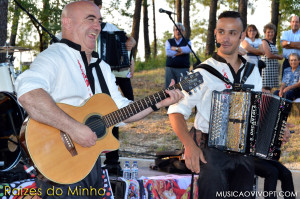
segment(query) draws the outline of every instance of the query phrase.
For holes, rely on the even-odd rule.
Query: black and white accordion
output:
[[[127,50],[125,45],[127,40],[126,33],[123,31],[115,31],[111,32],[107,31],[101,31],[100,35],[101,39],[100,47],[101,59],[103,60],[110,65],[112,70],[115,70],[120,71],[121,69],[130,67],[130,58]]]
[[[208,146],[216,148],[224,151],[239,152],[237,153],[247,154],[266,159],[279,159],[280,155],[280,149],[288,115],[291,110],[292,105],[291,101],[274,95],[260,92],[246,91],[240,91],[227,90],[223,91],[214,91],[212,97],[211,113],[210,117],[209,134]]]

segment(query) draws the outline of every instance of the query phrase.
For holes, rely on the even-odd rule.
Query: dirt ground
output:
[[[181,148],[181,142],[173,131],[169,121],[166,109],[163,108],[158,111],[153,113],[140,121],[129,124],[120,128],[120,152],[121,156],[126,157],[148,158],[153,159],[157,151],[167,151]],[[164,68],[157,69],[148,71],[136,72],[132,80],[132,84],[134,92],[135,101],[143,98],[149,95],[151,95],[163,89],[164,85]],[[295,131],[289,143],[284,146],[281,161],[290,168],[300,170],[300,151],[299,147],[300,141],[300,126],[299,115],[293,117],[288,121],[297,124],[293,129]],[[189,129],[193,124],[193,117],[188,120]]]

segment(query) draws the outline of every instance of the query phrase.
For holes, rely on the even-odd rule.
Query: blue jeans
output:
[[[289,100],[293,100],[292,101],[298,98],[300,98],[300,89],[298,88],[294,89],[293,89],[286,92],[283,97]],[[279,96],[279,90],[277,90],[274,92],[274,96],[275,95]]]
[[[179,82],[180,82],[181,72],[184,76],[187,74],[185,73],[189,71],[189,68],[178,68],[166,67],[165,72],[165,88],[168,88],[171,82],[171,79],[174,79],[176,84]]]

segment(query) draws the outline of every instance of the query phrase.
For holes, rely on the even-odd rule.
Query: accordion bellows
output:
[[[229,90],[223,91],[214,91],[212,97],[211,113],[210,118],[208,147],[214,147],[221,150],[253,155],[261,158],[272,159],[279,159],[280,155],[280,150],[282,138],[288,115],[291,109],[292,102],[274,95],[260,92],[252,92],[250,91],[240,92]]]

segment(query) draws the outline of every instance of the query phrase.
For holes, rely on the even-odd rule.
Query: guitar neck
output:
[[[158,92],[145,98],[132,103],[127,106],[117,110],[102,117],[103,120],[107,128],[115,125],[135,115],[153,105],[165,99],[170,96],[164,91],[166,90],[162,90]],[[177,84],[168,88],[167,90],[172,90],[177,89],[182,90],[180,83]]]

